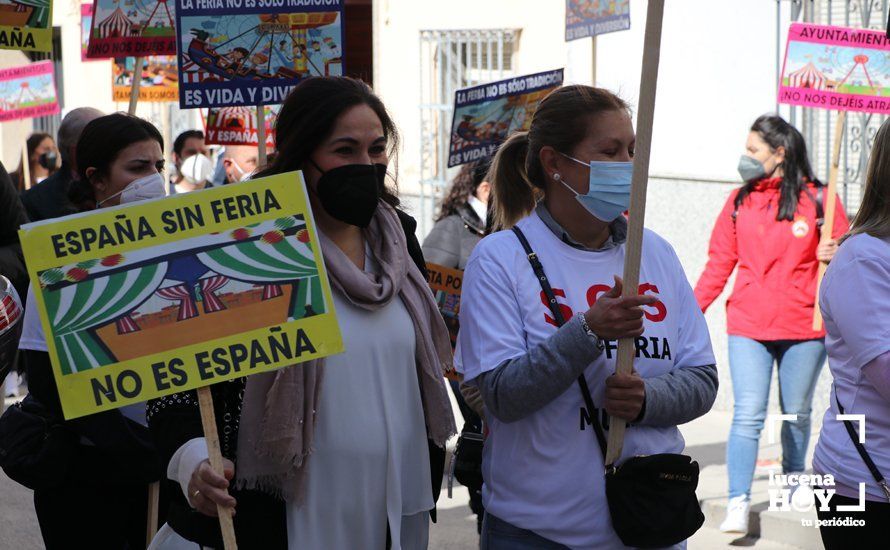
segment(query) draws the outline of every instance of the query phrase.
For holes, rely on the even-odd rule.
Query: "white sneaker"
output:
[[[750,501],[749,497],[742,495],[742,496],[731,498],[728,503],[726,518],[720,526],[720,531],[727,533],[737,533],[746,534],[748,530],[748,526]]]

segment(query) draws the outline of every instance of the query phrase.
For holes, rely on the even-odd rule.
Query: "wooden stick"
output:
[[[197,389],[204,435],[208,446],[209,462],[213,470],[219,475],[223,475],[223,465],[218,432],[215,417],[212,394],[209,385]],[[234,530],[233,521],[230,508],[219,505],[217,507],[222,536],[225,550],[237,550],[237,545]]]
[[[261,169],[266,166],[267,160],[266,135],[265,118],[265,108],[263,104],[259,104],[256,109],[256,115],[258,138],[258,168]]]
[[[821,244],[832,239],[836,205],[837,184],[844,125],[847,111],[839,111],[836,121],[834,132],[834,145],[827,190],[824,195],[824,219],[821,231]],[[823,327],[823,321],[819,304],[819,289],[828,264],[819,261],[817,280],[817,286],[814,309],[813,330],[820,331]]]
[[[137,105],[138,101],[142,78],[142,71],[143,57],[140,56],[135,58],[134,64],[134,68],[132,76],[131,88],[128,111],[128,114],[135,115]]]
[[[664,0],[650,0],[648,5],[638,111],[635,154],[634,158],[630,207],[623,281],[623,296],[629,297],[638,295],[641,255],[652,135],[664,7]],[[614,464],[621,455],[626,425],[625,421],[611,416],[609,430],[606,464]],[[616,373],[628,374],[632,372],[636,342],[631,337],[619,340]]]
[[[147,529],[146,534],[146,547],[150,546],[153,539],[157,531],[158,523],[159,493],[160,482],[155,482],[150,484],[149,483],[148,500]]]
[[[592,61],[591,66],[592,72],[591,81],[591,85],[595,87],[597,86],[597,37],[593,35],[592,40]]]
[[[23,145],[22,154],[22,172],[20,176],[23,180],[23,184],[25,189],[27,190],[31,188],[30,159],[28,154],[27,139]]]

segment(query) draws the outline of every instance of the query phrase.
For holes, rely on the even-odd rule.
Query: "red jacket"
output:
[[[727,330],[729,334],[765,341],[814,339],[824,337],[826,332],[812,330],[818,266],[816,251],[821,235],[816,222],[816,206],[806,193],[802,191],[794,221],[776,221],[780,196],[779,177],[759,181],[738,210],[736,221],[732,219],[738,189],[731,193],[715,224],[710,242],[708,263],[695,288],[695,296],[703,313],[722,291],[733,269],[738,265],[738,271],[733,291],[727,302]],[[833,235],[836,240],[848,231],[849,223],[841,202],[837,198]],[[815,184],[809,183],[808,188],[814,199],[818,196]]]

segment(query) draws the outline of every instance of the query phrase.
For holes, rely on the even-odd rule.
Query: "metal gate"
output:
[[[777,39],[776,78],[778,83],[785,48],[780,47],[787,35],[787,26],[782,23],[788,20],[846,27],[885,30],[888,18],[888,0],[776,0],[777,12]],[[838,193],[849,215],[853,215],[859,209],[869,153],[873,145],[876,131],[887,117],[881,115],[851,112],[847,114],[841,152],[838,188]],[[789,121],[801,130],[806,140],[813,167],[820,179],[827,182],[831,160],[833,144],[833,130],[837,115],[836,111],[798,107],[782,106],[781,112],[789,114]]]
[[[449,171],[447,165],[453,109],[454,93],[457,89],[514,76],[513,56],[519,36],[519,31],[510,29],[485,29],[481,30],[423,30],[420,34],[420,116],[421,132],[419,230],[421,235],[425,235],[429,229],[427,220],[431,219],[437,202],[443,195],[456,168]]]

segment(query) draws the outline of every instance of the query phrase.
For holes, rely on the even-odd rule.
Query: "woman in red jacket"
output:
[[[703,312],[722,291],[733,269],[738,266],[735,287],[727,302],[727,331],[729,335],[729,358],[734,398],[734,415],[727,448],[729,483],[729,504],[726,518],[720,529],[726,532],[747,532],[750,491],[758,450],[759,439],[766,415],[773,364],[777,364],[782,414],[797,415],[795,421],[784,421],[781,432],[783,473],[803,472],[810,431],[811,400],[818,376],[825,361],[824,330],[812,330],[819,261],[829,263],[837,248],[835,239],[820,243],[823,186],[813,175],[802,135],[778,115],[763,115],[753,123],[746,144],[747,154],[740,159],[739,172],[745,185],[731,193],[716,222],[710,243],[708,263],[694,291]],[[837,239],[848,230],[849,224],[839,199],[836,204],[832,238]]]

